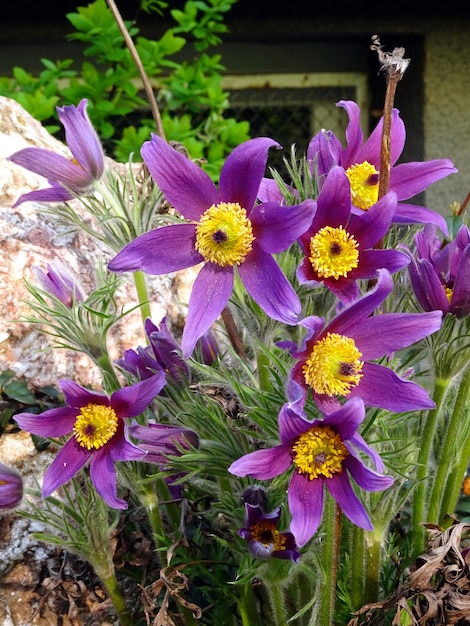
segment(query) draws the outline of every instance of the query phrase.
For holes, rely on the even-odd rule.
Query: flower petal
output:
[[[348,440],[353,437],[359,425],[361,424],[365,417],[365,409],[363,401],[359,398],[354,398],[349,400],[339,409],[327,415],[324,419],[322,423],[333,428],[337,432],[339,433],[343,441]]]
[[[201,269],[194,282],[189,302],[188,312],[181,343],[183,357],[188,359],[191,355],[198,340],[211,326],[218,317],[226,305],[232,292],[234,276],[233,267],[221,267],[211,263],[206,263]]]
[[[267,137],[258,137],[244,142],[235,148],[226,159],[221,172],[219,183],[220,197],[223,202],[238,202],[249,214],[255,203],[262,178],[265,172],[269,149],[272,147],[281,148],[277,142]]]
[[[79,445],[74,436],[65,443],[61,449],[45,474],[43,481],[42,494],[44,498],[52,494],[55,490],[73,477],[85,464],[92,454],[92,452]]]
[[[351,334],[357,347],[362,353],[362,360],[371,360],[376,359],[417,342],[440,329],[442,320],[442,311],[436,310],[430,312],[422,313],[386,313],[369,317],[360,324],[351,329]]]
[[[383,238],[388,231],[397,207],[397,195],[393,192],[389,192],[369,209],[365,212],[361,211],[360,215],[351,214],[347,229],[350,234],[354,236],[360,243],[360,247],[364,249],[374,246],[379,240]]]
[[[12,207],[15,208],[25,202],[38,202],[42,203],[55,202],[66,202],[70,200],[75,196],[59,184],[51,183],[51,187],[34,191],[21,195]]]
[[[113,458],[108,453],[105,446],[93,454],[90,464],[90,477],[97,492],[110,507],[118,509],[126,509],[128,506],[124,500],[117,498],[117,484],[116,471]]]
[[[273,202],[279,204],[283,202],[283,197],[275,180],[263,177],[260,184],[258,191],[257,196],[261,203]]]
[[[369,516],[364,506],[353,491],[346,471],[334,474],[333,476],[325,481],[328,489],[331,494],[340,506],[343,512],[353,524],[366,530],[373,530]]]
[[[109,400],[106,394],[99,392],[92,391],[78,384],[71,380],[65,379],[60,379],[59,385],[65,397],[65,401],[70,407],[79,408],[86,406],[88,404],[107,405],[109,404]]]
[[[373,492],[388,489],[394,482],[393,477],[376,473],[363,464],[361,460],[352,455],[348,455],[344,461],[344,465],[348,470],[355,481],[362,489]]]
[[[342,149],[341,143],[332,131],[323,129],[310,140],[307,150],[307,159],[311,171],[317,175],[321,186],[323,183],[323,179],[334,166],[339,164],[341,159]]]
[[[300,435],[308,430],[312,426],[311,422],[306,419],[295,409],[293,404],[289,403],[285,403],[281,409],[278,418],[280,437],[282,443],[288,444],[294,440]]]
[[[311,230],[308,234],[310,239],[310,233],[315,234],[322,228],[327,226],[336,227],[347,225],[351,210],[351,200],[350,183],[343,168],[339,166],[334,166],[328,174],[319,195],[317,203],[317,209],[313,221]]]
[[[79,412],[77,408],[72,408],[67,406],[50,409],[39,414],[22,413],[14,416],[14,418],[22,430],[44,437],[59,437],[67,434],[71,432],[73,428],[75,420]]]
[[[341,163],[345,169],[356,162],[357,155],[362,146],[364,138],[360,121],[360,107],[353,101],[342,101],[337,102],[337,106],[343,107],[346,111],[349,118],[349,122],[345,132],[347,147],[343,151]]]
[[[392,222],[400,224],[433,224],[437,226],[445,236],[448,236],[448,229],[446,221],[444,217],[435,211],[419,206],[398,202],[396,211]]]
[[[301,305],[296,293],[280,269],[276,262],[271,256],[255,246],[252,251],[238,268],[240,276],[247,291],[269,317],[275,320],[291,325],[297,324],[299,315],[301,311]]]
[[[166,383],[165,372],[159,372],[151,377],[128,387],[124,387],[114,392],[111,396],[110,401],[110,405],[119,417],[135,417],[144,411],[151,403],[160,392]]]
[[[396,412],[402,412],[434,408],[435,405],[425,390],[414,382],[404,379],[388,368],[374,363],[364,363],[362,370],[363,376],[358,385],[350,391],[348,398],[361,397],[366,405],[379,407]]]
[[[96,180],[102,177],[104,169],[104,154],[98,136],[91,123],[86,112],[87,103],[87,99],[82,99],[77,107],[71,105],[57,108],[58,116],[65,129],[65,136],[67,144],[74,157],[80,166],[85,170],[89,177]]]
[[[312,221],[316,206],[314,201],[308,200],[297,205],[289,206],[283,206],[273,203],[267,203],[255,206],[250,215],[250,219],[257,243],[265,252],[273,254],[281,252],[285,250],[308,229]]]
[[[67,188],[78,193],[82,192],[90,187],[91,181],[89,176],[85,170],[78,165],[63,156],[43,148],[25,148],[11,155],[8,160],[50,180],[63,185]]]
[[[141,155],[152,176],[168,201],[184,216],[188,219],[198,221],[202,214],[212,205],[220,202],[219,194],[214,184],[208,175],[198,166],[188,158],[172,147],[165,141],[153,133],[150,141],[145,142],[141,149]]]
[[[316,532],[320,524],[323,511],[324,491],[324,479],[317,479],[311,480],[303,474],[294,471],[290,483],[288,490],[288,504],[292,517],[290,528],[295,538],[297,544],[300,548],[307,543]]]
[[[291,465],[291,461],[290,446],[284,445],[279,445],[272,448],[262,449],[249,453],[241,457],[230,465],[228,471],[235,475],[242,477],[249,476],[261,480],[268,480],[287,471]]]
[[[187,268],[202,262],[203,258],[195,249],[195,224],[181,224],[164,226],[140,235],[121,250],[108,264],[108,268],[114,272],[121,272],[141,270],[149,274],[163,274]]]
[[[408,199],[422,192],[435,182],[450,175],[458,171],[449,159],[437,159],[424,162],[410,162],[397,165],[391,168],[390,177],[390,189],[396,192],[399,201]]]

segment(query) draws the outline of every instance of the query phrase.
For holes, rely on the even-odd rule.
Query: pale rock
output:
[[[49,149],[70,158],[69,148],[53,137],[15,101],[5,97],[0,97],[0,233],[0,372],[10,368],[26,380],[32,389],[48,385],[56,386],[59,378],[71,378],[80,384],[100,388],[102,375],[86,355],[63,349],[47,349],[51,342],[38,326],[22,321],[33,313],[26,301],[32,299],[25,286],[25,279],[33,282],[32,265],[44,269],[56,256],[78,276],[86,293],[94,287],[94,270],[100,260],[109,261],[113,254],[102,244],[82,231],[70,233],[70,228],[57,223],[55,216],[46,211],[51,205],[27,202],[14,209],[13,205],[21,194],[48,186],[46,180],[7,160],[10,155],[24,147],[33,146]],[[185,299],[194,279],[193,271],[158,277],[150,277],[148,281],[153,322],[158,324],[166,314],[175,327],[181,329],[185,313]],[[112,359],[121,357],[124,350],[144,343],[144,337],[140,312],[134,311],[125,317],[112,331],[109,348]],[[118,292],[118,303],[128,311],[138,303],[131,277]],[[77,213],[85,219],[89,219],[80,203],[75,201]],[[114,164],[107,158],[108,166]]]

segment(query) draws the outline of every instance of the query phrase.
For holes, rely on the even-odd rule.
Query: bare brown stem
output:
[[[162,139],[166,139],[163,127],[159,108],[156,100],[155,95],[144,67],[134,43],[123,20],[118,8],[114,0],[106,0],[108,5],[123,36],[126,46],[127,46],[137,68],[150,106],[153,118],[155,122],[158,133]]]

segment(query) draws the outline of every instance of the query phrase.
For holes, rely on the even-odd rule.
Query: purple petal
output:
[[[448,228],[445,218],[435,211],[420,206],[407,204],[399,202],[394,216],[392,222],[400,224],[434,224],[440,229],[445,236],[448,236]]]
[[[124,435],[124,427],[118,434],[117,432],[106,447],[107,453],[114,461],[131,461],[144,460],[146,456],[146,451],[133,444],[126,439]]]
[[[329,479],[325,481],[328,489],[332,496],[338,503],[344,513],[352,523],[366,530],[373,530],[369,516],[363,505],[354,492],[349,481],[347,472],[343,472],[335,474]]]
[[[60,185],[51,182],[51,187],[45,189],[33,191],[22,195],[19,198],[11,208],[15,208],[25,202],[40,202],[44,203],[53,202],[66,202],[70,200],[74,197],[69,191]]]
[[[121,388],[112,394],[110,400],[110,405],[119,417],[135,417],[144,411],[151,403],[159,393],[166,383],[165,372],[159,372],[153,376],[131,386]]]
[[[470,311],[470,244],[465,249],[461,254],[453,290],[450,311],[458,318],[464,317],[468,315]]]
[[[383,118],[382,116],[377,125],[364,145],[357,157],[357,162],[360,163],[366,161],[372,164],[379,170],[383,127]],[[397,109],[393,109],[390,142],[391,153],[390,158],[392,167],[401,155],[405,146],[406,136],[406,132],[404,123],[400,116]]]
[[[420,193],[429,187],[433,183],[458,171],[449,159],[437,159],[425,162],[413,162],[401,164],[396,166],[391,169],[390,178],[390,190],[396,191],[399,201],[408,199]]]
[[[346,111],[349,118],[349,122],[345,132],[347,146],[342,155],[342,164],[345,169],[356,162],[356,157],[363,144],[363,134],[360,122],[360,108],[354,101],[338,101],[337,106],[343,107]]]
[[[371,360],[376,359],[417,342],[440,329],[442,320],[442,310],[423,313],[386,313],[369,317],[362,323],[354,327],[351,334],[357,347],[362,353],[362,360]]]
[[[291,465],[291,459],[290,446],[284,445],[279,445],[272,448],[256,450],[243,456],[231,464],[227,471],[233,474],[242,477],[249,476],[261,480],[268,480],[277,476],[287,471]]]
[[[331,169],[324,183],[318,198],[317,209],[313,221],[312,227],[313,235],[322,228],[326,226],[338,227],[347,225],[351,210],[351,204],[350,183],[343,168],[336,166]]]
[[[307,543],[316,532],[320,524],[323,510],[324,490],[324,479],[317,479],[311,480],[303,474],[294,471],[288,490],[288,504],[292,519],[290,528],[295,538],[297,544],[300,548]]]
[[[47,410],[40,414],[21,413],[14,416],[14,418],[22,430],[44,437],[59,437],[67,434],[72,431],[76,418],[80,411],[75,408],[71,408],[67,406]]]
[[[141,149],[141,155],[152,176],[168,201],[184,216],[188,219],[198,221],[202,214],[212,205],[220,202],[219,193],[208,175],[198,166],[188,158],[173,148],[165,141],[153,133],[151,141],[145,142]]]
[[[206,263],[201,269],[194,282],[189,302],[188,312],[181,343],[182,353],[184,358],[190,357],[198,340],[211,326],[218,317],[226,305],[231,295],[233,289],[234,271],[232,266],[226,267],[221,267],[211,263]]]
[[[60,387],[65,397],[65,401],[70,407],[81,408],[89,404],[105,405],[109,405],[109,400],[106,394],[98,392],[91,391],[85,388],[71,380],[65,379],[61,379],[59,382]]]
[[[44,477],[42,489],[42,495],[44,498],[52,494],[55,490],[73,477],[85,464],[92,454],[92,451],[88,450],[77,443],[76,439],[73,436],[61,449],[47,471]]]
[[[322,423],[331,427],[340,434],[342,440],[346,441],[354,436],[358,427],[365,417],[365,409],[363,401],[359,398],[354,398],[347,401],[341,408],[326,416]]]
[[[290,206],[282,206],[272,203],[267,203],[255,206],[250,215],[250,220],[253,226],[253,230],[257,243],[265,252],[273,254],[281,252],[285,250],[308,229],[312,221],[316,206],[314,201],[308,200],[298,205]]]
[[[356,452],[354,448],[356,448],[366,454],[373,462],[375,466],[377,472],[382,473],[386,470],[383,462],[379,454],[372,448],[367,444],[361,435],[356,432],[345,444],[348,449],[353,456],[356,456]]]
[[[389,272],[383,268],[377,271],[378,279],[375,288],[368,292],[359,300],[346,308],[334,318],[330,324],[324,329],[323,333],[328,332],[341,334],[353,337],[356,330],[365,321],[393,290],[394,285],[393,280]]]
[[[312,424],[306,419],[295,409],[293,404],[287,402],[281,409],[278,417],[280,438],[282,443],[288,444],[293,442],[297,437],[311,428]]]
[[[220,197],[223,202],[238,202],[249,214],[255,203],[262,178],[265,172],[269,148],[274,147],[281,148],[277,142],[267,137],[258,137],[247,141],[236,147],[228,156],[221,171],[219,185]]]
[[[116,471],[113,458],[109,454],[107,449],[104,447],[93,454],[90,464],[90,477],[97,492],[111,508],[122,509],[126,509],[128,505],[124,500],[117,498],[117,488]]]
[[[350,272],[350,278],[359,279],[374,277],[377,272],[380,268],[388,270],[390,273],[394,273],[409,264],[410,260],[407,255],[396,250],[391,250],[369,249],[360,252],[359,262],[359,266]]]
[[[371,363],[364,363],[362,371],[363,375],[358,385],[350,391],[348,398],[361,397],[366,405],[380,407],[395,412],[402,412],[434,408],[435,404],[424,389],[415,383],[400,377],[387,367]]]
[[[397,208],[397,198],[395,192],[389,192],[367,211],[363,212],[359,215],[351,214],[347,229],[359,242],[361,248],[368,248],[373,246],[386,235]]]
[[[439,309],[445,313],[448,313],[450,309],[450,304],[446,294],[445,287],[442,283],[433,266],[427,259],[418,259],[417,262],[413,259],[409,267],[409,273],[412,287],[416,297],[420,305],[424,311],[434,311]]]
[[[377,473],[366,467],[361,461],[361,460],[352,455],[348,455],[344,462],[344,465],[348,470],[353,478],[360,488],[370,492],[381,491],[387,489],[394,483],[394,479],[390,476],[385,476]]]
[[[97,135],[86,113],[87,99],[82,99],[77,107],[71,105],[57,108],[59,118],[64,127],[67,145],[78,163],[87,173],[89,177],[96,180],[102,177],[104,169],[104,157],[102,148]]]
[[[260,184],[257,196],[261,203],[273,202],[278,204],[282,203],[283,197],[275,180],[263,177]]]
[[[255,246],[252,251],[238,268],[240,276],[247,291],[268,316],[275,320],[291,325],[297,324],[299,315],[301,311],[301,305],[296,293],[272,256],[262,251],[259,247]]]
[[[203,258],[195,249],[195,224],[177,224],[162,227],[143,234],[139,236],[121,250],[108,264],[108,268],[114,272],[136,271],[141,270],[149,274],[163,274],[187,268],[202,262]]]
[[[307,159],[312,172],[316,174],[320,180],[336,165],[340,163],[342,151],[341,142],[337,138],[332,131],[322,130],[310,140],[307,150]]]
[[[39,175],[43,176],[49,180],[59,183],[72,190],[78,193],[82,192],[90,187],[91,181],[90,177],[84,169],[72,161],[60,155],[46,149],[38,148],[25,148],[10,156],[9,160]]]

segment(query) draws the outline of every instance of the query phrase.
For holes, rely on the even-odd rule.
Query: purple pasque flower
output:
[[[20,503],[23,497],[23,482],[21,474],[15,469],[0,462],[0,511],[6,509],[11,509],[17,507]]]
[[[391,163],[389,191],[395,191],[398,201],[392,223],[431,223],[437,225],[443,233],[447,234],[447,226],[444,218],[437,213],[424,207],[404,202],[428,188],[431,184],[457,171],[449,159],[437,159],[425,162],[412,162],[397,164],[405,146],[406,130],[398,110],[393,110],[390,142],[391,146]],[[346,148],[337,153],[337,163],[345,169],[351,184],[352,198],[353,203],[359,210],[366,211],[377,202],[383,122],[383,117],[365,142],[360,123],[360,108],[354,101],[341,101],[337,104],[345,109],[349,117],[349,123],[346,130]],[[330,150],[328,158],[332,159],[331,150],[338,150],[337,145]]]
[[[349,180],[341,166],[333,166],[328,173],[317,200],[317,209],[310,227],[298,240],[305,256],[297,272],[298,281],[316,288],[322,283],[329,289],[343,302],[351,302],[359,297],[360,293],[356,280],[373,278],[379,268],[384,268],[393,273],[409,263],[407,255],[395,250],[374,249],[374,247],[387,233],[396,208],[396,193],[389,192],[371,208],[360,216],[356,215],[352,212]]]
[[[47,273],[40,268],[35,266],[31,268],[40,287],[45,291],[49,293],[70,309],[75,302],[82,302],[85,297],[81,287],[78,282],[66,266],[56,257],[50,264],[47,264]]]
[[[199,444],[199,438],[196,432],[190,429],[166,424],[156,423],[150,423],[145,426],[135,424],[130,427],[130,432],[134,438],[138,440],[139,447],[147,452],[146,462],[158,464],[163,467],[168,463],[168,456],[177,456],[181,455],[181,449],[197,448]]]
[[[154,134],[151,141],[144,143],[141,152],[148,169],[167,199],[189,222],[161,227],[138,237],[124,248],[109,264],[109,269],[115,272],[142,270],[150,274],[163,274],[203,263],[193,286],[182,341],[182,353],[185,358],[190,356],[198,339],[208,330],[227,304],[233,289],[235,267],[249,294],[270,318],[292,325],[297,323],[301,305],[297,295],[272,256],[288,248],[309,226],[313,217],[314,203],[307,201],[299,205],[288,207],[269,202],[255,205],[259,185],[265,170],[269,148],[280,146],[271,139],[263,137],[249,140],[235,148],[227,158],[221,172],[218,190],[207,174],[193,162]]]
[[[444,314],[450,314],[458,318],[466,317],[470,312],[470,231],[466,225],[461,226],[454,240],[444,245],[436,233],[436,228],[432,225],[427,225],[423,232],[416,233],[415,238],[417,258],[410,253],[411,261],[408,269],[413,290],[418,301],[423,310],[428,311],[440,309]]]
[[[70,434],[72,435],[61,449],[44,476],[42,491],[42,496],[46,497],[71,478],[90,460],[90,477],[98,493],[111,508],[126,509],[128,504],[117,496],[116,472],[114,462],[119,461],[145,460],[147,452],[130,442],[127,436],[128,426],[124,423],[124,418],[136,417],[146,409],[165,385],[165,376],[162,372],[149,379],[115,391],[110,397],[103,393],[91,391],[70,380],[58,381],[65,397],[66,406],[47,410],[40,414],[21,413],[15,416],[18,425],[24,430],[40,436],[57,438]]]
[[[168,320],[166,315],[160,322],[160,327],[156,326],[149,317],[145,320],[144,328],[150,344],[145,347],[138,346],[136,350],[125,350],[123,359],[117,359],[116,364],[124,370],[141,379],[151,378],[156,372],[166,372],[173,378],[179,381],[183,378],[189,378],[190,370],[188,365],[181,355],[181,348],[174,338],[168,327]]]
[[[256,558],[267,559],[271,557],[282,559],[289,559],[295,562],[299,561],[301,557],[300,553],[297,548],[294,536],[291,532],[278,532],[277,527],[281,514],[281,507],[278,507],[271,512],[265,513],[260,505],[252,505],[246,502],[245,507],[246,515],[244,528],[239,529],[238,534],[248,542],[248,547],[250,551]]]
[[[102,177],[104,169],[104,154],[98,137],[88,117],[86,110],[88,104],[87,99],[82,99],[77,107],[72,105],[57,108],[59,119],[64,127],[66,142],[73,156],[72,160],[48,150],[34,147],[22,149],[10,156],[9,160],[28,170],[45,177],[50,184],[49,188],[30,192],[21,196],[13,206],[15,207],[26,201],[51,202],[65,202],[77,196],[87,194],[95,181]]]
[[[289,400],[303,408],[309,390],[320,409],[326,414],[340,407],[339,398],[360,397],[367,406],[381,407],[390,411],[401,412],[432,408],[434,404],[425,390],[415,383],[399,376],[389,368],[372,362],[410,345],[439,330],[442,318],[442,311],[415,314],[401,313],[385,313],[373,315],[374,311],[393,290],[393,280],[388,270],[382,269],[377,271],[378,279],[375,288],[345,308],[331,321],[325,325],[323,318],[313,316],[304,319],[300,324],[308,330],[300,348],[291,342],[279,342],[279,346],[288,349],[296,362],[290,373],[287,392]]]
[[[290,404],[285,404],[279,413],[279,427],[281,444],[271,448],[257,450],[247,454],[236,461],[228,468],[231,473],[241,477],[248,476],[261,480],[269,480],[288,471],[293,465],[294,469],[288,489],[288,503],[292,519],[290,527],[298,546],[304,546],[318,529],[322,516],[325,485],[344,513],[354,524],[366,530],[374,530],[364,505],[355,494],[350,482],[350,475],[360,488],[370,491],[379,491],[392,486],[393,477],[383,475],[384,466],[380,456],[366,443],[357,430],[365,416],[364,402],[359,398],[354,398],[322,419],[309,420]],[[365,453],[373,460],[376,472],[370,469],[361,460],[360,453]]]

